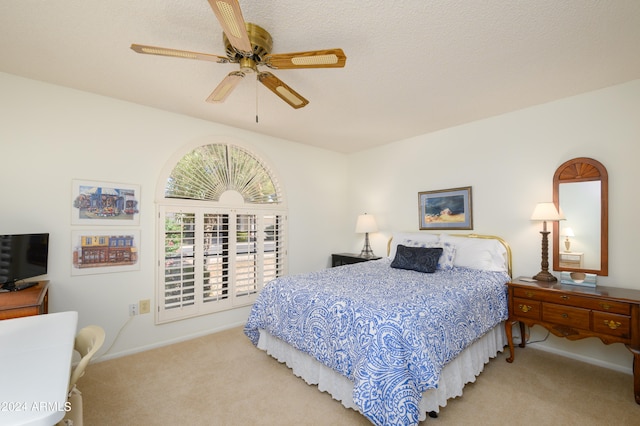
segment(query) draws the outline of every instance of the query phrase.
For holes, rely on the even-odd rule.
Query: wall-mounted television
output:
[[[32,278],[46,274],[48,267],[48,257],[49,233],[38,233],[36,234],[26,234],[0,235],[0,289],[9,290],[15,290],[21,288],[16,283]]]

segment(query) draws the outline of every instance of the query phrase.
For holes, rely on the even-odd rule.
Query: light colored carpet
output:
[[[293,375],[291,370],[252,345],[239,327],[223,332],[121,358],[91,364],[78,385],[84,397],[84,424],[88,426],[119,425],[371,425],[367,419],[353,410],[347,409],[328,395]],[[501,354],[490,362],[475,383],[466,385],[463,397],[450,400],[437,419],[428,418],[422,423],[432,425],[640,425],[640,407],[633,399],[633,379],[630,375],[583,363],[528,347],[524,349],[517,348],[514,364],[505,363],[505,354]]]

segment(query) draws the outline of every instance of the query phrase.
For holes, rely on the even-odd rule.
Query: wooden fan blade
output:
[[[138,53],[174,57],[210,61],[220,63],[230,63],[229,58],[221,56],[210,54],[201,53],[189,51],[166,48],[144,45],[132,44],[130,48]]]
[[[346,63],[346,57],[342,49],[330,49],[326,50],[321,50],[302,52],[278,54],[272,54],[266,55],[263,59],[264,64],[275,69],[289,69],[312,68],[323,68],[344,67]]]
[[[307,105],[310,102],[293,90],[279,79],[269,72],[259,72],[258,77],[259,81],[269,89],[292,107],[296,109],[301,108]]]
[[[245,22],[239,4],[237,0],[208,0],[210,5],[222,27],[224,32],[233,48],[239,53],[244,56],[252,56],[253,50],[246,29]]]
[[[238,84],[243,78],[245,74],[239,71],[235,71],[228,74],[209,96],[205,101],[212,103],[220,103],[224,102],[229,95]]]

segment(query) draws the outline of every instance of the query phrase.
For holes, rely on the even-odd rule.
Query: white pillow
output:
[[[461,237],[445,234],[440,234],[440,242],[448,242],[454,244],[456,248],[454,262],[454,266],[493,271],[507,271],[506,262],[506,249],[497,239],[488,239]]]
[[[395,258],[397,245],[401,244],[408,246],[416,246],[416,244],[430,242],[439,242],[439,234],[418,233],[398,232],[394,232],[392,235],[391,245],[388,257],[392,260]]]

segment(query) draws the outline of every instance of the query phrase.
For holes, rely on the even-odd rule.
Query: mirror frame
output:
[[[559,184],[563,183],[597,181],[601,181],[601,227],[600,231],[601,243],[601,250],[600,269],[593,269],[560,267],[559,262],[559,249],[560,245],[559,226],[559,221],[553,221],[553,269],[556,271],[572,271],[588,273],[604,276],[608,276],[608,174],[606,168],[599,161],[586,157],[582,157],[569,160],[559,166],[554,175],[553,180],[553,201],[558,209],[560,205],[559,192]]]

